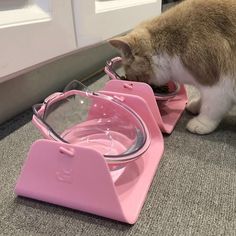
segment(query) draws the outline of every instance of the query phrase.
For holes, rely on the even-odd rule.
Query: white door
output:
[[[0,83],[10,78],[14,73],[63,54],[76,49],[76,38],[74,30],[72,8],[70,0],[0,0],[0,50],[1,54],[0,59]]]
[[[78,43],[78,47],[86,46],[109,38],[119,34],[127,31],[131,29],[141,21],[160,14],[161,10],[162,0],[73,0],[75,22],[76,32]]]

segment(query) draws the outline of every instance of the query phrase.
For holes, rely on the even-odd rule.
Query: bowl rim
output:
[[[44,116],[45,112],[50,105],[61,100],[65,99],[70,96],[74,95],[83,94],[83,96],[98,96],[102,99],[106,99],[106,100],[115,104],[119,106],[134,117],[142,128],[142,133],[144,136],[144,140],[142,144],[138,149],[133,152],[127,154],[113,155],[106,155],[102,154],[108,163],[117,164],[122,162],[128,162],[135,159],[139,156],[146,151],[150,144],[150,136],[149,131],[145,123],[137,113],[127,105],[120,101],[114,97],[110,96],[97,92],[92,92],[77,90],[70,90],[63,93],[59,92],[60,93],[55,93],[46,98],[43,103],[39,104],[35,104],[33,107],[33,121],[34,125],[38,128],[45,138],[52,139],[59,142],[70,143],[65,140],[44,120]]]

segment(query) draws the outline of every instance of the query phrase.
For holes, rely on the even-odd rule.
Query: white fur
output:
[[[152,82],[158,85],[162,85],[166,83],[170,80],[173,80],[181,83],[193,85],[199,89],[201,96],[200,98],[189,102],[187,109],[194,114],[198,114],[198,116],[191,119],[187,125],[187,129],[191,132],[201,134],[207,134],[215,130],[218,125],[224,116],[232,107],[236,102],[236,79],[231,78],[227,76],[222,75],[218,83],[212,86],[204,86],[198,83],[196,79],[185,69],[178,57],[172,58],[165,54],[166,55],[157,55],[152,57],[153,63],[152,69],[153,69],[155,75],[152,79]]]
[[[166,54],[162,54],[160,55],[156,55],[152,57],[152,69],[154,73],[154,77],[152,78],[151,79],[153,84],[155,84],[159,86],[166,84],[171,78],[171,73],[172,59]]]
[[[193,77],[183,66],[178,56],[173,58],[170,57],[166,54],[162,54],[160,55],[156,55],[152,57],[152,68],[154,72],[155,75],[152,82],[158,85],[163,85],[169,81],[171,79],[176,81],[180,83],[195,85],[196,86],[197,85],[196,81]]]

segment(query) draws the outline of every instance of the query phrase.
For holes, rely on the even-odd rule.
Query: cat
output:
[[[191,101],[187,104],[186,109],[195,115],[187,124],[187,128],[190,132],[198,134],[209,134],[215,130],[225,115],[232,107],[236,102],[236,0],[185,0],[156,17],[152,19],[142,22],[130,32],[123,36],[114,38],[109,41],[112,46],[118,49],[121,54],[123,64],[128,80],[140,81],[159,86],[163,85],[172,80],[182,84],[189,84],[194,86],[200,91],[200,98]]]

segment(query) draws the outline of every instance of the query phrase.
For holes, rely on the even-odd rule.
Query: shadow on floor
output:
[[[26,111],[16,116],[10,120],[0,125],[0,140],[1,140],[10,134],[26,124],[31,121],[33,113],[32,109],[31,108]]]

